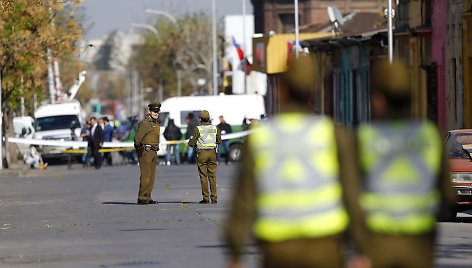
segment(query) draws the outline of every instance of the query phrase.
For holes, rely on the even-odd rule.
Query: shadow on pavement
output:
[[[443,258],[451,259],[465,257],[463,256],[468,256],[472,251],[470,245],[471,244],[457,244],[453,245],[440,245],[436,246],[436,257]],[[470,265],[463,265],[465,266],[458,265],[453,267],[470,267]]]
[[[143,228],[139,229],[123,229],[118,231],[129,232],[146,231],[158,231],[167,230],[169,229],[159,228]]]
[[[158,265],[161,263],[158,261],[129,261],[131,262],[126,262],[113,264],[101,265],[99,266],[104,268],[107,267],[128,267],[147,266],[153,266]]]
[[[137,205],[137,203],[135,202],[124,202],[116,201],[118,202],[112,201],[114,202],[102,202],[102,204],[107,205],[111,205],[109,204],[114,205]]]
[[[131,202],[113,201],[108,201],[106,202],[102,202],[102,204],[107,205],[137,205],[137,203],[135,202]],[[159,203],[155,205],[162,204],[199,204],[199,202],[195,202],[179,201],[158,201]],[[208,204],[202,204],[205,205],[210,205]]]

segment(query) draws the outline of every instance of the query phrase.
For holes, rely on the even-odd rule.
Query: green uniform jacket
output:
[[[194,147],[197,145],[197,141],[200,136],[200,134],[197,127],[193,131],[192,137],[191,138],[188,143],[188,146],[193,147]],[[222,141],[221,136],[220,130],[217,128],[216,140],[216,144],[221,144]],[[199,125],[211,125],[211,123],[209,122],[203,122]]]
[[[244,245],[256,216],[256,183],[254,161],[254,155],[248,147],[250,135],[245,143],[242,154],[242,165],[236,178],[236,187],[230,209],[230,213],[225,224],[224,236],[229,247],[230,251],[230,257],[232,262],[239,262]],[[343,190],[343,199],[349,216],[352,217],[352,210],[360,211],[360,207],[357,204],[356,200],[359,191],[356,184],[357,179],[356,174],[354,147],[354,135],[340,127],[336,127],[335,132],[338,154],[340,182]],[[302,108],[295,106],[287,106],[285,112],[307,112]]]
[[[138,125],[138,129],[134,138],[134,144],[135,148],[136,148],[141,145],[144,141],[145,136],[155,128],[157,127],[157,130],[154,132],[160,133],[160,126],[157,120],[153,119],[150,115],[147,115]],[[150,141],[146,142],[146,144],[159,145],[159,139],[160,139],[159,135],[155,135],[157,136],[152,138],[152,142]]]
[[[450,178],[449,168],[446,150],[443,145],[440,168],[438,175],[436,188],[440,195],[440,204],[438,214],[437,216],[440,217],[447,214],[448,211],[455,206],[456,200],[456,194],[453,190]],[[369,230],[365,222],[366,215],[358,204],[359,210],[356,210],[351,223],[357,231],[354,234],[354,242],[360,251],[364,253],[370,248],[369,237],[384,237],[387,235],[381,234],[376,234]],[[358,162],[356,173],[360,175],[356,179],[360,182],[365,175],[360,169],[360,163]],[[358,148],[358,138],[356,137],[353,155],[359,155]],[[430,233],[421,235],[421,237],[427,236],[432,237],[436,237],[436,230],[434,230]],[[361,189],[359,188],[354,198],[358,201],[360,197]],[[360,157],[355,160],[359,161]]]

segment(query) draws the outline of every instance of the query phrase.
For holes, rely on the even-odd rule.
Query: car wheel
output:
[[[229,156],[231,161],[236,162],[241,160],[241,155],[242,145],[239,143],[233,143],[235,144],[231,144],[229,150]]]

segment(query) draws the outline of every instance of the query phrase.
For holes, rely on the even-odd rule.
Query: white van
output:
[[[161,104],[161,111],[159,117],[161,124],[161,133],[162,134],[169,119],[174,119],[175,124],[181,128],[183,134],[185,134],[187,123],[185,118],[192,112],[197,119],[201,110],[208,110],[213,124],[219,124],[218,116],[223,115],[226,122],[232,126],[234,132],[241,131],[241,126],[244,119],[259,119],[261,115],[265,115],[265,108],[263,96],[262,95],[224,95],[202,96],[194,96],[174,97],[164,100]],[[234,139],[230,141],[230,158],[234,161],[239,159],[241,139]],[[165,155],[165,146],[161,146],[161,150],[157,153],[160,155]],[[161,140],[165,140],[163,136],[161,135]]]
[[[73,140],[79,140],[80,133],[81,129],[84,124],[84,114],[80,103],[76,100],[55,104],[48,104],[42,105],[35,111],[35,121],[34,126],[35,130],[34,139],[55,140],[64,140],[68,141]],[[56,158],[66,156],[58,153],[64,148],[52,147],[45,147],[41,149],[43,158]]]

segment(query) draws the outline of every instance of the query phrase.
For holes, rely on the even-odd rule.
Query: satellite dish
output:
[[[328,15],[330,19],[331,23],[334,28],[335,31],[340,31],[340,26],[344,24],[344,20],[343,17],[338,9],[334,6],[328,6],[327,9]]]

